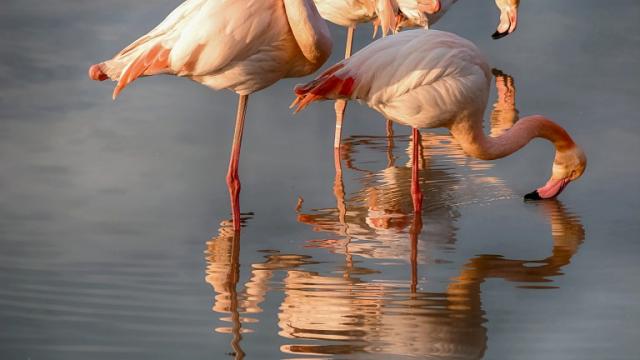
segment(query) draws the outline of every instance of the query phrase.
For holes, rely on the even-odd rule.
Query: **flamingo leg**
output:
[[[241,186],[238,171],[241,146],[248,95],[240,95],[239,97],[234,134],[227,177],[226,179],[230,195],[232,215],[234,230],[239,231],[240,229],[240,210],[239,197]]]
[[[334,165],[336,172],[333,189],[336,200],[337,210],[338,208],[339,219],[341,226],[344,231],[343,235],[347,235],[346,232],[347,227],[346,220],[346,210],[345,194],[343,178],[343,173],[341,164],[340,153],[339,149],[334,149]]]
[[[392,121],[387,119],[386,122],[386,133],[387,137],[392,137],[394,136],[393,123]]]
[[[421,213],[423,196],[420,186],[419,175],[421,151],[420,152],[421,142],[421,136],[419,131],[417,128],[413,128],[413,133],[412,137],[413,147],[412,168],[411,191],[412,199],[413,201],[414,211],[417,217]]]
[[[347,101],[343,99],[335,101],[336,125],[334,139],[334,148],[339,150],[340,146],[342,127],[345,111],[346,111]],[[353,38],[355,30],[355,26],[348,27],[346,44],[345,51],[345,59],[350,57],[352,50]]]
[[[345,59],[350,57],[352,52],[353,37],[354,35],[355,30],[355,26],[350,26],[348,29],[347,33],[347,37],[345,51]]]
[[[336,122],[334,140],[334,150],[339,151],[341,140],[341,136],[344,116],[346,109],[347,101],[343,99],[340,99],[335,101]]]

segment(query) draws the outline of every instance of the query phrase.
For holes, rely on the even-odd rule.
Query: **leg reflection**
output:
[[[237,285],[239,281],[240,269],[240,264],[239,260],[240,252],[240,232],[227,225],[220,228],[218,237],[214,238],[208,242],[206,251],[208,264],[207,273],[205,280],[212,285],[217,294],[213,310],[218,312],[231,314],[228,319],[223,319],[231,322],[231,327],[224,327],[216,328],[217,332],[232,334],[231,346],[232,350],[230,354],[236,359],[243,359],[245,354],[240,345],[243,331],[238,304],[239,300],[238,298]]]

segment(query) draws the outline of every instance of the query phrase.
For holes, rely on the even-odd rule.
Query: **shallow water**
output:
[[[375,113],[357,104],[348,105],[340,176],[335,175],[332,156],[333,106],[329,103],[316,104],[294,117],[288,109],[292,86],[304,80],[286,80],[250,97],[241,164],[243,231],[235,235],[227,225],[229,208],[225,177],[237,98],[229,92],[213,92],[183,79],[160,77],[135,82],[115,103],[110,101],[111,86],[86,80],[86,68],[95,60],[106,58],[158,22],[178,1],[107,1],[83,3],[57,0],[44,2],[10,1],[0,8],[0,285],[0,358],[5,359],[207,359],[238,358],[283,359],[370,358],[509,359],[637,359],[640,334],[640,243],[639,124],[640,3],[632,1],[578,1],[522,3],[517,34],[495,42],[489,39],[498,18],[492,2],[459,2],[436,26],[471,39],[505,75],[497,75],[501,97],[493,90],[486,122],[487,131],[496,134],[512,125],[518,114],[542,113],[562,123],[590,157],[587,172],[555,201],[530,203],[520,197],[546,180],[554,151],[545,141],[536,141],[508,159],[488,163],[467,158],[445,131],[424,131],[420,155],[425,210],[421,219],[412,217],[409,187],[411,172],[409,130],[395,125],[392,137],[385,136],[385,122]],[[332,63],[342,54],[344,29],[332,28],[336,43]],[[370,28],[363,25],[356,33],[356,49],[369,42]]]

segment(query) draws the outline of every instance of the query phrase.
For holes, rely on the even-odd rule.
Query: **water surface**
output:
[[[537,203],[523,202],[521,196],[547,180],[554,150],[547,142],[537,140],[510,158],[488,163],[467,158],[445,131],[424,131],[420,155],[425,210],[421,219],[412,217],[409,186],[411,171],[409,130],[396,125],[390,138],[379,115],[357,104],[348,105],[342,156],[343,176],[336,176],[333,166],[333,105],[321,103],[294,117],[287,108],[296,79],[286,80],[250,97],[240,170],[245,227],[239,235],[228,229],[229,208],[225,177],[237,97],[227,91],[214,92],[182,78],[158,77],[135,82],[115,103],[110,100],[111,84],[89,82],[85,71],[91,63],[110,56],[150,28],[180,2],[175,0],[82,2],[55,0],[6,2],[0,10],[0,259],[0,359],[212,359],[235,358],[286,359],[418,358],[461,359],[637,359],[640,322],[640,244],[639,123],[640,5],[633,1],[543,1],[522,3],[517,33],[499,41],[490,40],[498,16],[492,1],[461,1],[437,24],[439,29],[454,31],[476,43],[498,70],[485,120],[487,131],[496,136],[516,122],[519,115],[544,114],[564,125],[589,156],[588,172],[556,201]],[[341,55],[345,30],[332,26],[336,46],[331,63]],[[362,26],[356,33],[356,50],[370,41],[370,27]]]

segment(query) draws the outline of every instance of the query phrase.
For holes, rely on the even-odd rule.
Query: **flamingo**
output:
[[[451,33],[433,30],[428,31],[412,30],[375,41],[351,57],[332,66],[314,80],[295,89],[296,98],[292,104],[298,112],[314,101],[328,99],[357,99],[393,121],[412,127],[413,161],[411,188],[414,211],[419,214],[422,206],[422,194],[418,184],[420,128],[448,128],[467,155],[484,160],[498,159],[516,152],[534,138],[543,138],[552,142],[556,150],[551,177],[545,185],[526,195],[525,199],[546,199],[556,197],[568,184],[581,176],[586,169],[586,157],[583,151],[560,125],[540,115],[534,115],[522,118],[513,127],[497,137],[489,137],[483,133],[483,114],[486,107],[491,79],[491,71],[483,55],[471,42]]]
[[[396,22],[396,31],[406,27],[421,27],[428,28],[437,22],[458,0],[440,0],[438,6],[437,11],[429,11],[428,4],[424,4],[430,0],[397,0],[399,11],[399,17]],[[506,36],[514,32],[517,26],[517,12],[520,0],[495,0],[496,5],[500,11],[500,20],[496,30],[492,35],[492,39],[498,39]]]
[[[230,194],[234,229],[240,230],[239,194],[241,187],[238,174],[239,159],[248,95],[269,86],[283,78],[304,76],[315,72],[327,59],[331,53],[332,43],[327,25],[320,16],[312,0],[188,0],[179,6],[157,27],[128,46],[113,58],[90,67],[89,72],[90,79],[102,81],[109,78],[118,82],[113,93],[114,100],[121,91],[138,77],[165,74],[186,77],[215,90],[228,89],[237,93],[239,97],[233,141],[227,177],[227,182]]]

